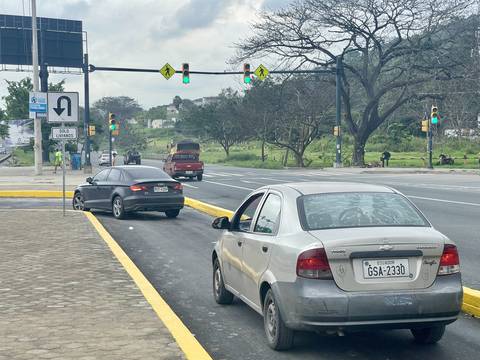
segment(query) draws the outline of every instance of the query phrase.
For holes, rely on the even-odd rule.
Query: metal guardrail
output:
[[[2,158],[1,156],[0,159],[0,164],[1,164],[5,161],[11,158],[12,157],[12,153],[11,153],[9,154],[8,154]]]

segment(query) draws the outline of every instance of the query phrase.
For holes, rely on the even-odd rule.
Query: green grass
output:
[[[271,145],[266,146],[267,159],[262,163],[261,158],[261,142],[252,141],[233,146],[228,157],[222,147],[218,144],[210,142],[200,141],[202,149],[201,158],[206,164],[220,164],[243,167],[275,169],[283,168],[283,159],[286,151]],[[423,150],[426,148],[426,140],[421,138],[408,138],[403,140],[398,144],[388,146],[379,142],[371,142],[366,145],[365,163],[380,163],[380,155],[385,149],[389,150],[392,156],[389,163],[390,167],[410,167],[421,168],[426,167],[427,152]],[[480,151],[480,142],[451,139],[439,140],[434,144],[433,163],[436,168],[460,168],[479,169],[478,159]],[[317,168],[332,167],[335,160],[335,143],[333,137],[314,141],[307,150],[305,154],[306,164],[311,168]],[[167,145],[171,140],[175,142],[186,137],[174,133],[172,130],[156,129],[145,129],[145,135],[149,137],[147,149],[141,153],[144,158],[150,158],[163,159],[167,153]],[[345,166],[350,166],[353,149],[351,139],[345,136],[343,147],[343,162]],[[455,158],[455,165],[437,165],[438,158],[441,153],[447,154]],[[291,151],[287,163],[287,167],[295,167],[296,163]],[[467,153],[467,159],[464,164],[463,155]],[[378,138],[373,137],[372,141],[379,141]],[[398,148],[405,151],[394,151]]]
[[[20,148],[16,148],[13,152],[12,156],[13,154],[14,162],[15,166],[30,166],[34,165],[34,154],[32,150],[29,150],[25,151],[24,149]]]

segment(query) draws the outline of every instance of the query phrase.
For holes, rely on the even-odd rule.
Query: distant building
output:
[[[151,125],[150,127],[155,129],[162,128],[173,128],[174,126],[174,121],[173,121],[170,119],[153,119],[155,120],[151,120]]]
[[[447,137],[451,138],[455,138],[462,137],[472,139],[476,139],[480,136],[479,131],[475,129],[470,129],[465,128],[461,129],[445,129],[443,134]]]
[[[219,98],[215,96],[210,96],[212,97],[204,97],[196,99],[192,101],[196,106],[203,106],[217,102],[219,99]]]

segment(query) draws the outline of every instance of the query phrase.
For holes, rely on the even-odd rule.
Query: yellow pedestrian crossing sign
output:
[[[254,73],[259,79],[263,81],[268,75],[269,74],[269,70],[262,64],[260,64],[257,68]]]
[[[160,69],[160,73],[168,80],[169,79],[175,74],[175,70],[174,69],[171,65],[167,63]]]

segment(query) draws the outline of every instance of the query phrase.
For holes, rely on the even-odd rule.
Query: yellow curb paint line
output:
[[[476,317],[480,317],[480,291],[476,290],[466,287],[464,287],[464,294],[462,310],[467,313]]]
[[[63,198],[63,191],[47,190],[0,190],[0,197],[17,198]],[[73,191],[66,191],[66,197],[73,198]]]
[[[189,198],[185,198],[185,205],[202,212],[215,217],[226,216],[227,215],[230,219],[234,212],[220,207],[216,206],[197,200]],[[464,293],[464,297],[462,306],[462,310],[467,313],[476,317],[480,317],[480,291],[472,289],[467,287],[463,287]]]
[[[138,268],[93,214],[89,212],[83,212],[109,247],[113,253],[134,281],[154,310],[160,319],[168,329],[187,358],[193,360],[212,360],[212,358],[188,329]]]
[[[227,217],[231,218],[234,213],[234,212],[217,206],[206,203],[190,198],[186,197],[185,200],[185,205],[215,217],[227,216]]]

